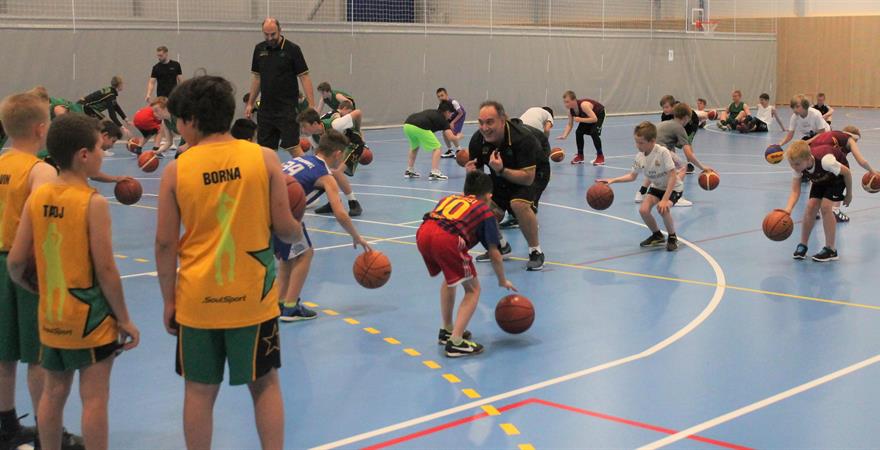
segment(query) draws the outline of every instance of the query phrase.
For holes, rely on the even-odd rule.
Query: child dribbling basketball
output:
[[[683,183],[677,174],[672,152],[656,143],[657,129],[653,123],[645,121],[636,126],[634,133],[635,144],[639,151],[632,166],[632,170],[629,174],[614,178],[597,180],[601,182],[611,184],[621,182],[633,182],[637,177],[639,172],[643,172],[650,183],[649,188],[639,209],[640,214],[648,228],[652,231],[652,235],[640,243],[641,247],[661,246],[665,242],[667,251],[675,251],[678,247],[674,224],[670,211],[671,207],[683,196]],[[669,236],[666,240],[651,213],[652,208],[656,206],[666,226]]]
[[[425,214],[424,220],[417,233],[417,245],[430,275],[434,277],[443,272],[445,283],[441,285],[440,302],[443,325],[439,332],[438,342],[445,347],[445,355],[452,358],[480,354],[483,350],[483,345],[470,341],[470,333],[466,328],[476,308],[480,294],[480,286],[473,261],[467,250],[481,242],[487,249],[500,287],[515,291],[515,287],[505,276],[501,254],[499,250],[500,236],[497,223],[490,207],[492,187],[492,180],[486,173],[472,171],[467,174],[463,194],[455,194],[443,198],[431,212]],[[465,292],[453,326],[453,316],[457,285],[462,285]]]

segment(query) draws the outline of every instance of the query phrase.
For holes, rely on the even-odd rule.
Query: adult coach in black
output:
[[[153,66],[149,80],[145,97],[145,101],[148,105],[151,102],[153,89],[156,88],[156,97],[168,97],[176,85],[182,81],[182,69],[180,63],[170,59],[168,53],[168,48],[162,45],[156,49],[156,55],[158,59],[158,63]]]
[[[313,88],[305,59],[299,46],[282,36],[280,24],[273,18],[267,18],[261,25],[265,40],[257,45],[254,50],[251,70],[253,74],[245,116],[250,119],[254,108],[254,101],[260,93],[260,109],[257,118],[258,128],[257,135],[259,145],[276,150],[280,147],[288,151],[294,158],[302,154],[299,144],[300,132],[297,117],[299,98],[299,87],[297,78],[301,81],[309,107],[314,107]]]
[[[488,166],[493,180],[493,203],[497,206],[496,217],[503,216],[503,211],[512,213],[519,222],[520,228],[529,246],[529,260],[526,268],[530,271],[543,270],[544,256],[539,243],[536,201],[546,184],[543,164],[538,164],[545,158],[543,149],[537,138],[527,126],[509,120],[502,105],[495,101],[486,101],[481,104],[479,111],[479,131],[472,136],[469,145],[470,160],[465,167],[469,170],[484,170],[483,166]],[[510,244],[502,237],[501,255],[509,254],[511,250]],[[489,260],[481,255],[476,259],[481,262]],[[549,173],[549,162],[546,166]]]

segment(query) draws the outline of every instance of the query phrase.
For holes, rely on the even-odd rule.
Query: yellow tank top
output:
[[[0,252],[8,252],[11,248],[24,206],[30,192],[28,180],[31,170],[40,161],[36,156],[12,149],[0,154]]]
[[[279,315],[277,288],[275,284],[275,265],[271,243],[268,176],[262,151],[258,145],[244,140],[193,146],[178,159],[176,197],[185,233],[179,241],[179,269],[176,290],[176,321],[185,326],[210,329],[246,327],[267,321]]]
[[[118,338],[116,321],[95,277],[89,245],[88,210],[91,197],[96,191],[90,187],[53,183],[48,183],[37,188],[32,194],[28,212],[33,224],[35,253],[40,296],[39,305],[39,331],[41,343],[49,347],[65,349],[82,349],[96,347],[112,343]]]

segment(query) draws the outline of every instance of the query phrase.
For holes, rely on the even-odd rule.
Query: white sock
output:
[[[411,166],[406,169],[411,172],[415,172],[415,170],[413,166]]]
[[[354,192],[352,192],[348,194],[345,194],[346,198],[350,201],[355,201],[357,200],[355,196]]]
[[[500,238],[499,249],[508,246],[508,242],[504,236],[502,234]]]
[[[530,247],[529,249],[529,253],[534,252],[532,251],[536,251],[539,253],[543,253],[541,249],[540,245],[535,247]]]

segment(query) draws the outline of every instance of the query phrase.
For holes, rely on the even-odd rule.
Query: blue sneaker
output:
[[[280,320],[286,322],[291,322],[315,319],[317,316],[317,312],[307,308],[300,303],[302,302],[298,302],[294,307],[289,307],[279,303],[281,311]]]

